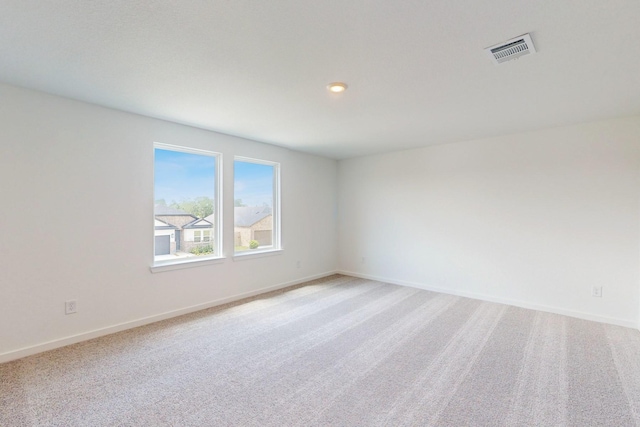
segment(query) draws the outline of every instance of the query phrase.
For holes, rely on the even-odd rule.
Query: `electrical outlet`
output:
[[[65,314],[70,315],[68,314],[73,314],[77,312],[77,300],[70,300],[65,302]]]
[[[296,262],[296,268],[298,268],[298,270],[301,266],[301,261],[299,260],[297,261]]]
[[[592,289],[592,296],[595,297],[602,297],[602,286],[593,286]]]
[[[361,258],[361,262],[363,265],[366,261],[366,258],[364,257]]]

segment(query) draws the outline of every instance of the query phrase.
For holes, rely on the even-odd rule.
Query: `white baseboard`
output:
[[[442,288],[431,286],[421,283],[412,282],[347,271],[339,270],[337,273],[339,274],[377,281],[427,290],[442,293],[471,298],[479,300],[499,303],[524,308],[557,314],[614,325],[640,329],[640,325],[636,322],[622,319],[603,316],[557,307],[535,304],[523,301],[470,292]]]
[[[111,326],[90,331],[15,350],[0,354],[0,364],[46,351],[126,330],[190,313],[250,297],[332,275],[337,274],[336,270],[279,284],[240,294],[211,301],[204,303],[143,318],[118,324]]]

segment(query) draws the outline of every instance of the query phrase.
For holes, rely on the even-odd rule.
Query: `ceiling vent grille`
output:
[[[525,34],[520,36],[487,48],[485,50],[491,57],[493,62],[497,64],[516,59],[522,56],[532,53],[536,53],[536,51],[531,38],[529,34]]]

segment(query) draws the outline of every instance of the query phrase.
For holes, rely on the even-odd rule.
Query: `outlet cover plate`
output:
[[[65,314],[73,314],[77,312],[77,300],[70,300],[65,302]]]

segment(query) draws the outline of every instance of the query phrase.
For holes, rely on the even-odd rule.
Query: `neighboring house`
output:
[[[195,220],[183,226],[183,231],[182,235],[183,239],[182,248],[182,252],[188,252],[195,247],[202,246],[213,246],[214,228],[214,215],[212,214],[204,218]]]
[[[175,253],[176,249],[176,231],[178,231],[177,227],[155,217],[155,231],[154,236],[155,242],[154,251],[155,255],[163,255]]]
[[[268,246],[272,245],[273,218],[271,207],[264,206],[262,207],[234,207],[234,225],[235,237],[234,242],[235,246],[240,246],[249,247],[250,240],[255,240],[259,242],[260,246]]]
[[[213,215],[200,219],[193,215],[178,209],[162,205],[156,205],[154,209],[155,219],[155,255],[162,255],[173,254],[179,251],[184,252],[188,252],[192,249],[197,246],[211,245],[214,237],[214,232]]]

